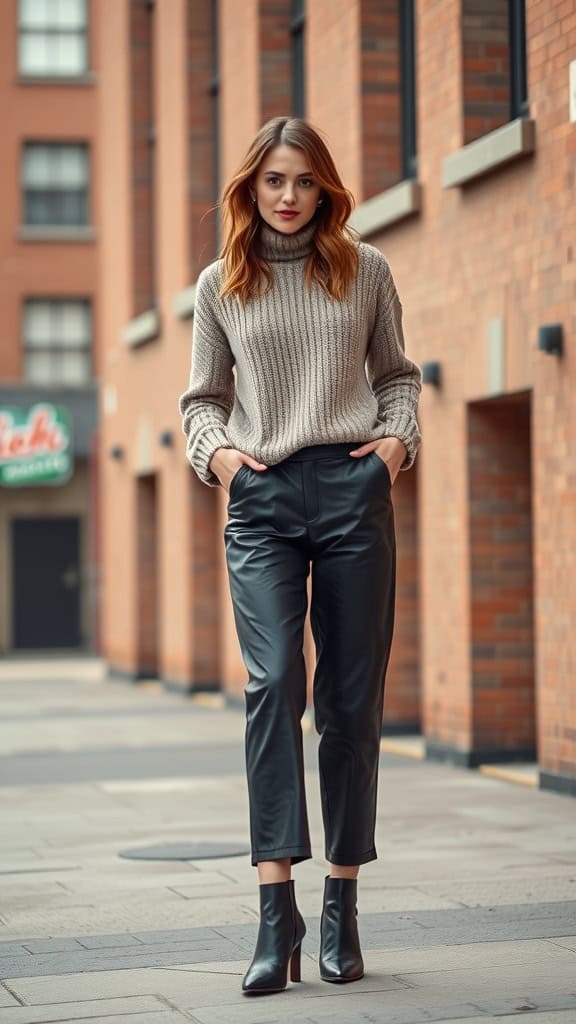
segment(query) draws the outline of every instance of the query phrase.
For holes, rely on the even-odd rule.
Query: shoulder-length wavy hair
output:
[[[320,187],[323,202],[314,215],[318,223],[313,239],[314,247],[307,260],[304,277],[309,287],[314,280],[334,299],[341,300],[345,298],[358,269],[358,251],[356,237],[346,223],[355,204],[353,195],[342,183],[329,150],[318,132],[303,119],[282,116],[271,119],[260,128],[248,150],[243,162],[224,190],[222,198],[224,241],[220,254],[224,261],[224,274],[219,296],[234,295],[242,303],[261,293],[262,274],[271,287],[273,275],[269,262],[259,256],[258,241],[262,219],[249,193],[263,158],[277,145],[287,145],[301,149],[307,156],[311,171]]]

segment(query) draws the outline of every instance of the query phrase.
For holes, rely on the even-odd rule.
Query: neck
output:
[[[298,260],[309,255],[314,249],[313,239],[317,228],[317,222],[314,217],[304,227],[293,233],[285,233],[277,230],[262,219],[259,236],[259,247],[261,256],[270,262]]]

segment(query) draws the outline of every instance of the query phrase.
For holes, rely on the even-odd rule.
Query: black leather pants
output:
[[[307,608],[307,578],[312,563],[311,622],[317,657],[313,686],[315,726],[319,735],[319,776],[327,861],[342,865],[357,865],[376,859],[375,830],[379,754],[385,677],[393,632],[396,552],[389,470],[375,452],[360,458],[347,454],[363,441],[306,447],[261,472],[243,464],[232,478],[224,533],[227,565],[236,629],[247,674],[245,747],[249,800],[252,862],[289,858],[293,864],[312,857],[304,781],[301,719],[306,707],[306,678],[302,636]]]

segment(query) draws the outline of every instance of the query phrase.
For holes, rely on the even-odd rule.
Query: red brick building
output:
[[[87,0],[69,0],[64,4],[46,4],[31,0],[8,0],[0,5],[0,104],[2,128],[2,187],[0,193],[0,528],[0,655],[26,649],[92,649],[98,644],[97,439],[99,358],[94,339],[98,331],[97,260],[99,201],[97,178],[97,25]]]
[[[99,49],[99,118],[101,421],[103,649],[112,671],[133,679],[154,673],[171,686],[220,689],[240,702],[245,676],[234,629],[224,559],[225,492],[202,485],[186,462],[176,400],[188,381],[195,281],[201,268],[217,255],[219,232],[215,203],[260,124],[277,113],[303,114],[325,134],[344,181],[357,198],[354,225],[388,256],[403,303],[408,351],[425,369],[419,421],[424,439],[415,470],[401,475],[394,488],[399,564],[397,629],[386,694],[385,731],[422,731],[428,756],[468,764],[537,759],[541,785],[576,793],[576,407],[575,96],[570,103],[570,65],[576,58],[576,6],[572,1],[432,0],[315,0],[311,2],[102,0],[97,6]],[[308,629],[305,647],[311,674],[314,654]]]

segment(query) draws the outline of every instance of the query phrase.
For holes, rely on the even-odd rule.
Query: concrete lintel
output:
[[[34,74],[20,73],[15,80],[18,86],[65,86],[69,88],[76,86],[92,86],[96,84],[97,79],[94,71],[87,71],[76,74],[61,75],[46,73]]]
[[[533,152],[535,147],[535,121],[527,118],[519,118],[510,122],[463,147],[443,160],[442,183],[444,188],[455,187],[474,180],[510,162]]]
[[[418,181],[413,179],[406,179],[394,186],[370,198],[356,208],[349,219],[349,225],[359,232],[362,237],[366,237],[394,224],[413,214],[419,212],[421,200],[421,187]]]
[[[195,305],[197,282],[181,291],[175,296],[173,304],[173,309],[175,316],[181,319],[187,319],[193,316]]]
[[[91,243],[95,241],[97,236],[94,226],[51,226],[19,225],[17,232],[18,241],[57,243],[63,242],[82,243]]]
[[[137,347],[156,338],[160,332],[160,318],[157,309],[151,309],[136,317],[126,325],[122,332],[122,339],[125,345],[129,347]]]

